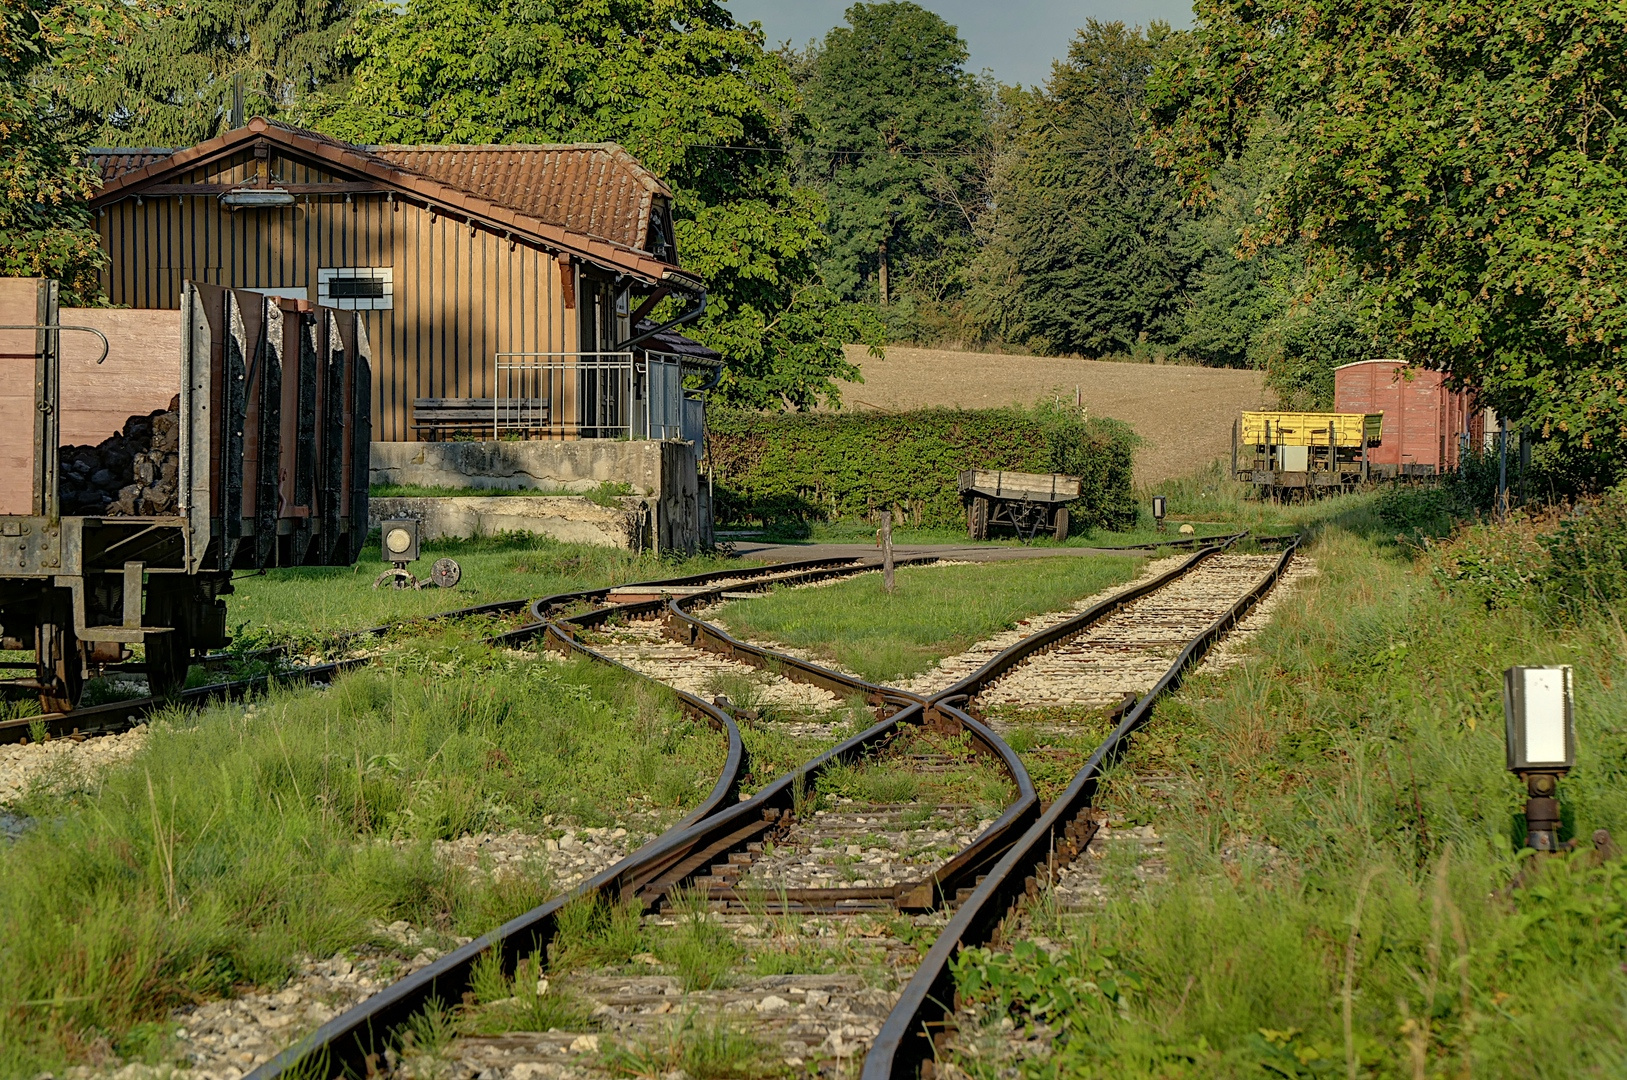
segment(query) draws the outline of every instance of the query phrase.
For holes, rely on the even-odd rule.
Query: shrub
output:
[[[1134,434],[1124,425],[1110,420],[1085,418],[1069,408],[1046,407],[979,410],[932,409],[906,413],[770,414],[718,410],[712,417],[708,448],[716,469],[716,514],[724,522],[772,522],[872,518],[883,510],[893,510],[915,526],[960,526],[965,517],[956,482],[959,472],[973,467],[1080,476],[1084,494],[1068,508],[1075,527],[1125,528],[1135,523],[1132,477]]]
[[[1627,490],[1619,486],[1594,503],[1565,518],[1555,532],[1542,539],[1549,558],[1546,581],[1549,598],[1561,614],[1573,617],[1606,607],[1627,597]]]
[[[1468,526],[1460,531],[1450,543],[1434,549],[1431,570],[1441,583],[1478,600],[1490,608],[1509,608],[1521,606],[1534,599],[1542,586],[1548,569],[1548,555],[1540,538],[1540,524],[1535,520],[1521,514],[1505,525],[1485,524]]]

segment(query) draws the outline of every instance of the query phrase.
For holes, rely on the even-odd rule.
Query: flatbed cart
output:
[[[1078,478],[1057,474],[1034,474],[996,470],[973,469],[959,473],[959,491],[967,510],[968,534],[972,540],[987,540],[992,528],[1009,526],[1023,542],[1027,543],[1043,532],[1049,532],[1056,540],[1065,540],[1069,531],[1069,512],[1066,504],[1081,498],[1081,482]]]

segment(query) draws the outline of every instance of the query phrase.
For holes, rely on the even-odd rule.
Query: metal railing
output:
[[[682,357],[669,354],[596,351],[592,352],[502,352],[496,354],[496,384],[492,419],[495,438],[503,437],[665,439],[683,437]]]

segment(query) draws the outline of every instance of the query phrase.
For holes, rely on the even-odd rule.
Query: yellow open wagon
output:
[[[1249,411],[1233,423],[1232,476],[1252,483],[1266,495],[1325,489],[1347,490],[1368,477],[1368,449],[1381,443],[1383,413]]]

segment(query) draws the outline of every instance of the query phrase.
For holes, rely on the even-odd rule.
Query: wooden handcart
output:
[[[959,490],[967,509],[968,533],[972,540],[987,540],[993,528],[1010,527],[1024,543],[1047,531],[1057,540],[1065,540],[1069,531],[1069,513],[1066,504],[1081,497],[1081,483],[1078,478],[1056,474],[1041,474],[975,469],[959,473]]]

